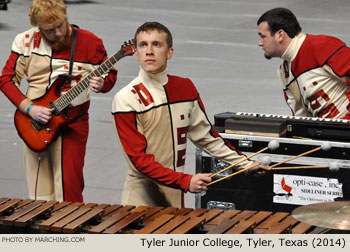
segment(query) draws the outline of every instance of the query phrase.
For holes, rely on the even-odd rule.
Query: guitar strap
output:
[[[70,80],[72,76],[72,70],[74,61],[74,57],[76,41],[76,37],[78,26],[73,24],[72,26],[73,26],[72,40],[70,56],[69,71],[67,78],[67,80]],[[75,121],[79,121],[84,115],[86,113],[80,113],[76,116]]]
[[[74,25],[73,26],[72,40],[71,49],[70,57],[69,70],[68,77],[70,78],[72,74],[72,71],[74,59],[75,48],[76,42],[76,35],[78,26]]]

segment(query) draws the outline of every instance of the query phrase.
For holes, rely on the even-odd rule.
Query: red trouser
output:
[[[83,120],[73,123],[69,125],[63,130],[62,135],[62,166],[63,184],[64,200],[72,202],[83,202],[83,197],[82,192],[84,188],[83,168],[89,129],[88,119],[83,119]]]

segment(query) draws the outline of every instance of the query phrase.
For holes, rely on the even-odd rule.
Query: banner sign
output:
[[[306,205],[315,203],[332,202],[336,198],[343,198],[342,184],[337,179],[318,177],[302,176],[296,175],[292,175],[274,174],[274,191],[275,195],[273,199],[273,203],[282,203],[287,204]]]

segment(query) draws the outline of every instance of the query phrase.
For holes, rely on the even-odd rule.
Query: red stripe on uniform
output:
[[[300,48],[299,52],[297,56],[293,61],[292,66],[292,72],[295,77],[297,77],[301,74],[311,69],[323,66],[326,62],[332,55],[337,50],[345,44],[342,41],[336,38],[327,36],[323,35],[313,35],[307,34],[304,42]]]
[[[131,162],[133,163],[134,167],[148,177],[166,185],[175,187],[179,187],[186,192],[188,189],[189,183],[192,176],[184,173],[176,172],[169,168],[164,167],[158,162],[154,161],[154,155],[146,153],[147,143],[145,137],[138,131],[136,127],[135,114],[131,112],[129,113],[118,113],[114,114],[114,119],[116,124],[119,137],[122,145]]]
[[[22,93],[17,87],[14,82],[13,79],[16,74],[15,69],[20,56],[17,54],[13,52],[11,52],[11,53],[2,72],[2,76],[0,76],[0,89],[17,108],[21,102],[25,99],[25,97]]]

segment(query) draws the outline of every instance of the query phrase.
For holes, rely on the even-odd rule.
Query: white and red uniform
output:
[[[278,71],[278,75],[284,88],[285,98],[292,111],[293,115],[300,116],[307,116],[325,118],[335,118],[350,119],[350,84],[349,80],[350,76],[350,48],[346,47],[345,43],[334,37],[323,35],[314,35],[299,33],[291,42],[289,46],[281,57],[284,61],[281,65]]]
[[[39,153],[33,152],[24,144],[24,155],[25,169],[29,191],[29,197],[33,198],[49,200],[83,201],[82,191],[84,187],[83,170],[84,160],[88,135],[88,109],[90,104],[89,89],[86,90],[73,100],[68,115],[73,117],[79,114],[85,115],[80,120],[65,127],[59,137],[46,151]],[[17,108],[25,98],[34,99],[44,95],[48,87],[62,74],[68,74],[71,45],[59,52],[52,50],[42,37],[39,29],[35,27],[17,35],[13,43],[11,53],[2,72],[0,79],[0,89]],[[75,54],[72,75],[75,79],[63,85],[66,90],[73,86],[95,69],[100,64],[108,58],[102,40],[93,34],[83,29],[77,29]],[[108,92],[113,87],[116,80],[117,70],[113,69],[106,75],[102,92]],[[25,96],[19,88],[23,76],[27,75],[28,87]],[[38,159],[40,155],[40,166]]]
[[[218,133],[214,131],[206,115],[204,107],[195,86],[190,79],[169,75],[165,72],[155,75],[149,74],[141,69],[137,78],[117,93],[113,99],[112,111],[116,133],[125,153],[126,158],[129,164],[129,169],[122,196],[122,204],[128,205],[168,206],[183,207],[183,193],[188,191],[192,175],[184,173],[187,137],[196,145],[211,155],[228,163],[232,163],[244,157],[220,137]],[[241,169],[250,166],[253,161],[245,161],[241,163]]]

